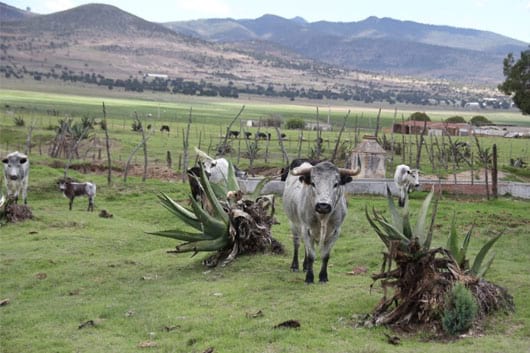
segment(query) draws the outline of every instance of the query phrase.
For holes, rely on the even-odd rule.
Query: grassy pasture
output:
[[[302,118],[307,122],[315,122],[317,110],[316,106],[258,101],[206,99],[199,97],[168,96],[164,95],[163,100],[158,96],[145,95],[137,99],[110,97],[83,96],[10,90],[0,90],[0,106],[3,110],[0,114],[0,151],[23,149],[28,127],[34,120],[33,143],[42,145],[53,136],[53,128],[60,118],[71,117],[78,122],[83,117],[93,117],[99,120],[102,116],[102,102],[105,102],[110,134],[113,144],[114,160],[124,162],[132,150],[141,140],[141,135],[131,132],[131,125],[136,114],[142,119],[144,125],[153,124],[155,133],[148,142],[150,164],[164,163],[167,151],[171,151],[175,165],[182,153],[182,138],[191,109],[192,123],[190,134],[190,146],[197,146],[213,154],[229,123],[245,103],[241,120],[258,120],[277,115],[284,121],[293,118]],[[374,134],[378,109],[365,107],[327,106],[319,109],[320,122],[331,122],[335,130],[322,132],[324,157],[330,157],[334,149],[339,128],[345,115],[350,111],[347,127],[342,137],[346,151],[354,147],[354,142],[360,140],[364,134]],[[481,143],[485,148],[495,143],[499,146],[499,165],[508,165],[510,158],[523,158],[528,162],[530,140],[495,138],[481,138]],[[282,166],[281,151],[274,128],[261,128],[261,131],[272,133],[273,141],[258,141],[259,151],[254,166]],[[530,125],[530,119],[514,112],[489,111],[483,114],[496,123],[517,123],[521,125]],[[394,118],[408,117],[413,111],[395,111],[391,108],[382,109],[381,118],[382,133],[390,140],[390,127]],[[296,130],[282,130],[288,136],[284,144],[291,160],[298,155],[298,141],[300,132]],[[315,148],[316,131],[303,131],[303,142],[300,155],[306,158]],[[455,115],[462,115],[468,119],[477,113],[441,111],[428,112],[434,122]],[[240,139],[231,141],[233,151],[229,157],[233,160],[237,159],[240,151],[242,155],[248,150],[247,141]],[[446,174],[448,170],[433,170],[424,152],[420,167],[424,172]],[[415,146],[410,155],[394,157],[395,163],[411,163],[409,156],[415,161]],[[248,128],[237,121],[231,129],[256,133],[258,129],[254,127]],[[23,117],[27,127],[14,127],[14,117]],[[168,136],[157,131],[162,124],[170,126],[171,132]],[[241,158],[236,162],[243,168],[248,167],[249,159]],[[97,127],[91,134],[103,140],[103,132]],[[405,143],[415,143],[415,136],[405,136]],[[473,137],[458,137],[457,139],[474,143]],[[393,166],[388,164],[388,176],[393,174]],[[394,135],[394,140],[401,143],[401,135]],[[359,131],[356,139],[354,128],[357,124]]]
[[[514,297],[517,311],[511,315],[497,314],[486,321],[484,331],[475,332],[476,336],[449,342],[432,342],[427,334],[403,336],[401,346],[392,346],[385,342],[386,328],[354,328],[353,316],[368,313],[383,295],[377,285],[370,291],[370,274],[380,270],[383,246],[368,225],[363,212],[366,205],[384,210],[386,201],[378,197],[348,196],[349,214],[330,260],[330,282],[325,285],[304,285],[304,274],[289,272],[292,247],[287,221],[281,209],[281,199],[277,199],[279,225],[273,226],[273,235],[287,247],[287,255],[264,255],[240,257],[226,268],[207,269],[200,264],[206,254],[176,256],[164,253],[176,245],[175,241],[148,235],[143,232],[180,226],[157,202],[155,192],[163,191],[184,202],[188,191],[187,184],[149,180],[143,183],[133,176],[125,188],[120,182],[108,187],[103,176],[70,173],[75,177],[93,180],[97,183],[96,213],[86,213],[86,198],[75,199],[73,212],[68,211],[67,200],[56,191],[54,183],[63,171],[35,163],[32,167],[29,200],[35,219],[19,224],[10,224],[0,228],[0,299],[9,298],[9,304],[0,308],[1,352],[139,352],[141,343],[154,342],[157,346],[144,350],[152,352],[202,352],[212,346],[216,352],[330,352],[527,352],[530,335],[529,278],[528,274],[530,225],[527,215],[528,202],[504,198],[489,202],[443,198],[440,204],[434,246],[445,244],[453,211],[458,211],[458,230],[463,235],[474,221],[478,224],[469,248],[473,257],[481,245],[504,228],[507,232],[495,246],[497,257],[486,278],[506,287]],[[275,325],[290,319],[299,320],[301,329],[273,329]],[[98,218],[97,211],[104,208],[115,215],[110,219]],[[412,194],[413,209],[417,209],[425,195]],[[351,277],[347,272],[360,267],[366,268],[366,273]],[[80,324],[94,322],[80,329]]]
[[[282,256],[268,255],[241,257],[225,268],[207,269],[200,264],[205,254],[175,256],[164,253],[176,245],[175,241],[147,235],[143,232],[179,227],[171,215],[156,200],[155,193],[162,191],[183,202],[187,199],[187,184],[150,179],[143,183],[133,175],[125,186],[116,172],[113,185],[107,187],[105,176],[100,174],[83,175],[71,170],[70,176],[97,182],[96,212],[86,213],[87,200],[82,198],[75,199],[73,212],[68,211],[68,201],[60,195],[54,183],[64,170],[51,168],[52,161],[33,147],[29,202],[35,216],[33,220],[0,228],[0,299],[9,298],[9,304],[0,308],[0,352],[202,352],[213,346],[216,352],[470,352],[527,352],[530,339],[530,317],[528,264],[530,259],[528,202],[506,198],[490,201],[444,198],[439,205],[438,224],[433,242],[435,246],[445,244],[453,211],[458,213],[458,228],[462,237],[474,221],[476,226],[469,253],[474,256],[482,244],[503,229],[506,233],[495,246],[496,259],[486,278],[507,288],[515,298],[516,312],[511,315],[498,314],[487,320],[483,332],[452,342],[432,342],[426,333],[402,337],[402,346],[392,346],[385,342],[386,328],[354,328],[353,316],[371,312],[383,294],[377,286],[370,290],[370,274],[380,270],[383,246],[364,218],[364,206],[385,209],[386,201],[378,197],[348,196],[349,214],[330,261],[330,282],[325,285],[304,285],[304,274],[289,272],[292,247],[287,221],[281,209],[281,198],[277,199],[277,217],[280,224],[273,226],[273,235],[287,247],[287,254]],[[101,118],[101,102],[105,101],[113,146],[113,158],[123,162],[141,137],[130,129],[135,110],[142,118],[151,112],[155,126],[168,123],[172,128],[169,136],[156,132],[148,142],[150,163],[165,164],[165,150],[182,151],[182,132],[191,106],[193,118],[190,146],[201,144],[205,150],[214,143],[241,107],[240,101],[190,100],[175,102],[75,96],[0,90],[0,153],[24,146],[28,127],[15,127],[8,109],[23,117],[28,125],[35,119],[33,142],[48,140],[54,133],[47,127],[56,123],[59,117],[47,115],[46,110],[55,109],[76,119],[87,115]],[[279,113],[285,118],[304,117],[308,122],[315,119],[315,107],[249,101],[242,118],[247,119]],[[522,140],[484,139],[485,145],[496,140],[503,154],[511,146],[512,154],[528,151],[528,143]],[[377,110],[352,109],[367,129],[374,127]],[[301,329],[273,329],[275,325],[290,319],[300,320]],[[346,111],[344,107],[332,107],[330,120],[339,125]],[[486,115],[495,122],[520,118],[515,114],[495,117]],[[390,110],[383,112],[383,125],[389,126],[394,113]],[[413,209],[418,209],[424,194],[412,194]],[[98,218],[97,211],[105,209],[114,214],[112,219]],[[357,276],[345,274],[358,266],[368,271]],[[285,142],[291,157],[296,154],[296,142]],[[138,348],[144,342],[156,342],[156,348]],[[268,145],[278,158],[278,142]],[[274,159],[267,164],[281,165],[281,161]],[[295,140],[298,132],[286,131]],[[327,109],[320,109],[321,117],[327,116]],[[95,134],[102,139],[103,133],[97,128]],[[333,138],[337,131],[323,134]],[[352,139],[351,127],[345,134]],[[80,324],[94,322],[79,329]],[[310,140],[313,132],[305,132]],[[257,164],[265,165],[261,157]]]

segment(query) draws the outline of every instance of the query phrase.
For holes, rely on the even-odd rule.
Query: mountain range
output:
[[[273,15],[265,15],[256,19],[209,19],[179,22],[170,22],[164,24],[176,32],[211,41],[243,43],[250,40],[262,40],[272,42],[290,49],[306,57],[341,67],[352,69],[393,74],[487,83],[498,82],[502,77],[502,61],[508,52],[516,52],[524,50],[529,44],[491,32],[445,26],[438,26],[385,18],[370,17],[359,22],[335,22],[321,21],[309,23],[300,17],[287,19]]]
[[[468,99],[470,83],[494,87],[502,80],[502,59],[509,53],[527,49],[525,43],[490,32],[370,17],[363,21],[346,23],[324,22],[309,23],[300,17],[288,19],[268,14],[256,19],[211,19],[181,22],[153,23],[111,5],[90,4],[46,15],[38,15],[0,2],[0,76],[2,80],[29,77],[37,80],[56,79],[130,89],[131,84],[142,83],[149,74],[168,78],[172,83],[157,82],[157,89],[189,94],[224,95],[236,96],[235,91],[273,96],[348,99],[370,102],[377,100],[416,102]],[[490,96],[493,91],[474,90],[474,95]]]

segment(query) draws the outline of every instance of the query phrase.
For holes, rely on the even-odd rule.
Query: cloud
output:
[[[178,1],[178,7],[183,10],[194,13],[200,14],[201,17],[229,17],[232,12],[229,5],[222,0],[197,0],[189,1]]]
[[[530,10],[530,1],[529,1],[526,7],[527,10]]]

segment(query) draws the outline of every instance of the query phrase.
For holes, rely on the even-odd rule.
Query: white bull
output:
[[[419,170],[413,169],[406,165],[402,164],[397,166],[394,177],[394,181],[399,193],[399,206],[404,207],[405,203],[408,198],[408,193],[412,191],[414,187],[415,188],[419,187]]]
[[[328,282],[327,266],[330,256],[330,252],[339,235],[341,226],[345,218],[347,211],[346,201],[344,195],[344,185],[352,180],[351,176],[358,175],[360,168],[354,170],[338,168],[332,163],[326,161],[313,165],[304,161],[300,166],[293,168],[293,164],[286,179],[283,197],[284,209],[290,222],[291,230],[293,234],[294,253],[291,267],[292,271],[298,271],[299,267],[298,260],[298,251],[300,243],[300,237],[303,237],[305,248],[305,255],[303,268],[306,272],[305,283],[314,283],[313,265],[315,258],[315,243],[319,243],[322,263],[319,275],[319,282]]]
[[[4,178],[8,199],[12,199],[15,203],[18,202],[19,195],[21,195],[25,205],[27,202],[27,193],[29,174],[29,158],[24,154],[16,151],[9,154],[2,160],[4,167]]]

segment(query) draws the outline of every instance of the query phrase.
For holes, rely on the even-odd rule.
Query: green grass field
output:
[[[433,246],[445,245],[453,210],[458,213],[458,232],[463,235],[474,222],[477,226],[469,249],[473,257],[483,243],[502,230],[506,233],[495,246],[496,258],[486,278],[508,289],[515,299],[516,312],[509,315],[498,313],[484,322],[483,330],[473,332],[473,336],[451,341],[432,341],[427,333],[401,335],[402,345],[394,346],[387,344],[384,333],[392,333],[386,328],[355,328],[355,316],[369,313],[383,296],[378,284],[371,289],[370,275],[379,271],[384,247],[365,220],[364,206],[385,209],[386,200],[380,197],[348,196],[348,214],[341,236],[332,253],[329,270],[330,283],[306,286],[303,273],[290,273],[292,247],[287,220],[281,208],[281,199],[277,199],[277,217],[280,224],[273,226],[273,235],[285,245],[288,254],[242,256],[227,267],[211,269],[203,267],[201,262],[207,255],[172,255],[165,253],[176,245],[176,241],[149,235],[144,232],[176,227],[179,223],[156,201],[155,192],[168,192],[174,199],[186,202],[188,188],[186,184],[131,178],[125,187],[119,180],[108,188],[103,175],[71,175],[97,182],[96,213],[86,213],[86,198],[76,198],[73,211],[68,211],[68,201],[56,190],[55,181],[63,171],[35,163],[32,167],[29,200],[35,219],[0,227],[0,299],[9,299],[9,304],[0,307],[0,351],[4,353],[32,352],[203,352],[211,346],[218,352],[487,352],[527,352],[530,338],[530,305],[527,300],[530,294],[528,270],[530,247],[530,225],[527,215],[528,202],[506,198],[490,201],[442,198]],[[290,319],[300,321],[300,329],[274,329],[275,325]],[[425,195],[412,194],[413,209],[417,210]],[[365,267],[367,272],[353,277],[346,273],[357,267]],[[112,219],[99,218],[97,214],[103,208],[114,214]],[[138,348],[143,344],[153,344],[152,348]]]
[[[112,185],[108,186],[104,172],[85,174],[70,169],[69,175],[78,179],[94,181],[98,186],[95,213],[86,213],[87,199],[76,198],[73,211],[68,211],[68,202],[57,189],[56,182],[63,174],[62,163],[47,156],[48,143],[54,135],[53,126],[62,118],[102,117],[102,101],[106,106],[115,167],[122,167],[132,150],[141,140],[140,134],[130,131],[135,113],[157,129],[148,142],[150,167],[165,166],[167,150],[173,153],[173,170],[178,170],[178,161],[182,154],[182,136],[191,108],[192,118],[190,145],[212,152],[228,124],[245,103],[242,120],[265,118],[279,113],[283,119],[304,118],[308,123],[315,120],[316,106],[256,101],[205,99],[194,97],[170,96],[172,100],[146,95],[141,98],[84,96],[0,89],[0,156],[15,149],[24,150],[29,127],[33,121],[29,203],[35,219],[0,227],[0,300],[9,299],[9,304],[0,307],[0,353],[73,352],[203,352],[211,346],[217,352],[491,352],[528,352],[530,337],[530,293],[528,267],[530,260],[528,201],[504,198],[488,202],[480,199],[457,199],[444,196],[440,203],[434,246],[445,245],[453,212],[457,212],[459,233],[463,235],[475,223],[476,229],[469,248],[472,256],[494,235],[504,230],[506,234],[495,244],[496,259],[485,278],[508,289],[515,299],[516,312],[509,315],[499,313],[484,321],[481,330],[473,330],[472,336],[452,341],[433,341],[427,333],[401,335],[402,344],[394,347],[385,341],[386,328],[355,328],[355,316],[369,313],[383,296],[378,284],[372,288],[370,274],[380,271],[384,247],[365,219],[364,206],[386,209],[386,201],[379,196],[348,196],[348,215],[330,261],[328,285],[304,285],[304,274],[289,272],[292,250],[288,222],[282,210],[281,198],[277,198],[277,218],[280,224],[273,226],[273,235],[287,247],[287,255],[242,256],[225,268],[208,269],[200,263],[208,254],[174,256],[165,252],[177,246],[175,241],[145,234],[178,226],[177,221],[157,201],[156,192],[166,192],[177,201],[186,202],[190,188],[175,178],[152,178],[143,183],[132,173],[126,185],[119,168],[114,171]],[[344,139],[355,141],[353,128],[356,116],[362,133],[373,133],[377,108],[333,106],[329,108],[331,123],[339,127],[348,109],[352,111]],[[480,138],[484,146],[498,145],[501,165],[512,157],[528,157],[529,140],[493,138]],[[260,142],[256,167],[280,167],[282,163],[279,142]],[[485,116],[497,123],[517,123],[528,126],[530,119],[514,113],[488,112]],[[97,159],[97,150],[85,143],[73,165],[106,163]],[[284,130],[289,139],[284,143],[291,159],[297,155],[298,131]],[[315,131],[304,131],[305,141],[301,150],[302,157],[307,157],[314,145]],[[324,156],[329,157],[339,128],[324,134]],[[246,152],[246,141],[234,140],[230,160],[237,161],[237,151]],[[275,325],[290,319],[299,320],[300,329],[274,329]],[[382,111],[382,125],[387,129],[393,120],[394,110],[390,108]],[[428,111],[433,120],[451,117],[456,112]],[[411,194],[413,209],[417,210],[425,194]],[[104,132],[97,126],[90,136],[103,142]],[[356,276],[346,274],[359,266],[366,268],[366,272]],[[169,135],[157,132],[162,123],[172,127]],[[97,217],[102,208],[115,215],[110,219]],[[143,159],[141,148],[132,162],[141,167]],[[321,121],[327,121],[328,106],[319,110]],[[14,117],[23,117],[27,126],[15,126]],[[242,157],[238,164],[245,169],[250,161]],[[398,111],[397,117],[408,116],[412,111]],[[428,170],[428,161],[422,159],[422,169]],[[150,342],[156,346],[141,349]],[[255,134],[258,128],[247,128]]]

